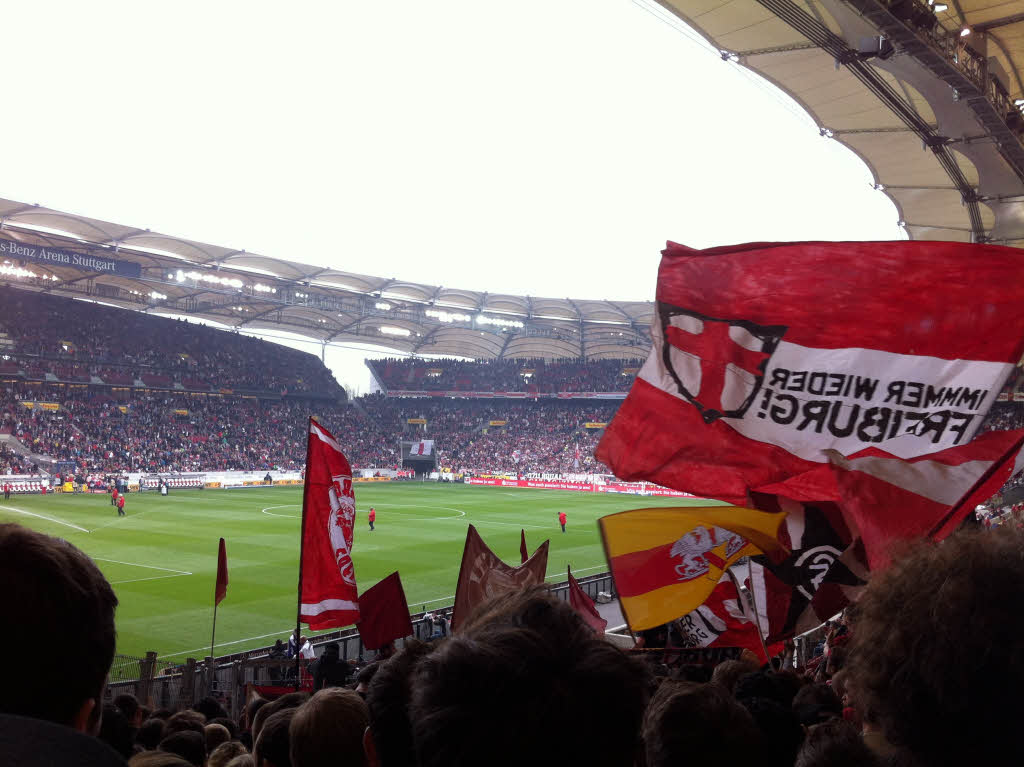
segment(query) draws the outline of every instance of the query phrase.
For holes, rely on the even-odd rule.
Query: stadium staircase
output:
[[[51,457],[46,455],[34,453],[12,434],[0,434],[0,441],[14,453],[22,457],[27,459],[39,467],[40,473],[49,475],[56,461]]]

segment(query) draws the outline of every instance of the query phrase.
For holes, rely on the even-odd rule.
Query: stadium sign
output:
[[[56,248],[31,245],[7,239],[0,239],[0,256],[15,259],[26,260],[53,266],[65,266],[128,277],[141,277],[141,266],[137,263],[83,254]]]

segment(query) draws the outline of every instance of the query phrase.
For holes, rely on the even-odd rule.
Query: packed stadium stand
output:
[[[382,388],[389,390],[456,391],[499,391],[537,393],[579,392],[627,392],[643,360],[546,361],[542,359],[529,359],[478,361],[398,359],[390,358],[371,362],[370,367]]]

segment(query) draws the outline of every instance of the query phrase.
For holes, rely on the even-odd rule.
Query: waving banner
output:
[[[309,427],[302,519],[302,545],[300,557],[300,620],[315,630],[352,625],[359,620],[356,580],[351,556],[355,510],[355,503],[350,466],[335,438],[311,417]]]
[[[804,501],[836,501],[845,516],[855,513],[870,560],[879,562],[891,540],[955,528],[947,513],[997,466],[1013,466],[1021,435],[1007,432],[977,436],[980,424],[1024,351],[1024,304],[1005,286],[1024,282],[1024,260],[1015,248],[936,242],[813,242],[785,244],[752,244],[698,251],[671,243],[664,252],[659,274],[651,353],[595,453],[623,480],[644,480],[745,506],[751,490]]]

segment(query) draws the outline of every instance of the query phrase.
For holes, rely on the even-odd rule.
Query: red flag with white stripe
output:
[[[311,418],[309,424],[302,521],[302,546],[300,558],[300,619],[314,630],[352,625],[359,620],[357,589],[351,553],[353,542],[355,503],[350,466],[337,441],[324,427]]]
[[[1022,433],[1005,432],[974,437],[1023,351],[1024,303],[1006,287],[1024,281],[1024,259],[1015,248],[933,242],[751,244],[698,251],[670,243],[661,262],[650,355],[595,453],[621,479],[649,481],[743,506],[752,490],[804,501],[834,502],[858,527],[871,562],[884,563],[886,548],[894,539],[947,532],[956,526],[948,513],[998,466],[1015,466]]]

